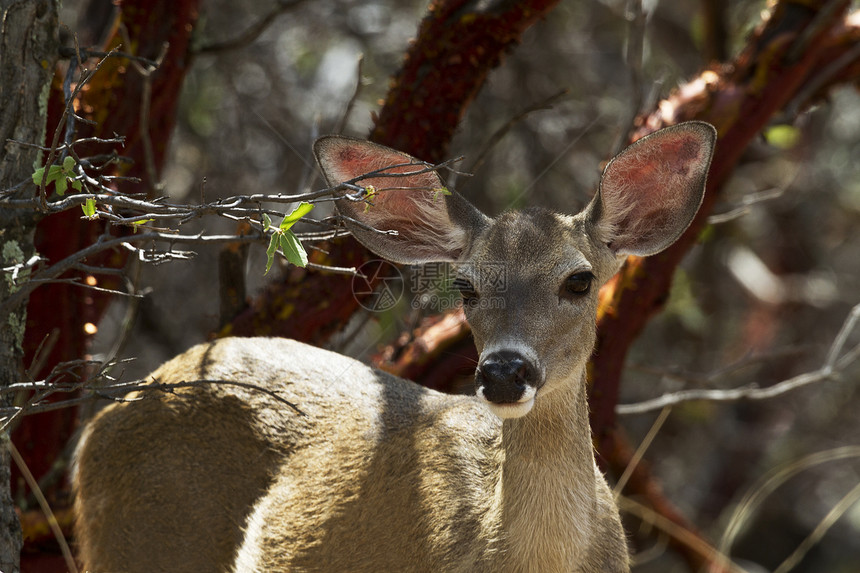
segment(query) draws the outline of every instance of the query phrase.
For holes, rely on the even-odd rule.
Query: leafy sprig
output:
[[[47,176],[45,175],[46,167],[37,168],[31,177],[35,185],[40,186],[44,178],[46,186],[53,183],[56,191],[59,196],[64,196],[70,185],[75,191],[82,192],[83,186],[81,181],[75,172],[76,163],[74,158],[67,156],[63,161],[62,165],[52,165],[47,168]],[[85,217],[90,218],[94,217],[96,212],[96,204],[94,199],[87,199],[85,203],[81,205]]]
[[[306,202],[301,202],[292,212],[286,216],[277,228],[273,228],[271,219],[267,214],[263,214],[263,227],[265,232],[272,229],[272,235],[266,252],[267,258],[266,275],[269,271],[273,263],[275,253],[280,249],[289,262],[297,266],[304,267],[308,264],[307,253],[296,235],[290,228],[314,208],[313,204]]]

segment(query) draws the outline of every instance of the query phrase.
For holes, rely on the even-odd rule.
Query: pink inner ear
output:
[[[376,253],[391,260],[404,263],[455,260],[465,246],[468,237],[463,227],[453,222],[448,212],[449,202],[441,191],[443,183],[436,171],[426,171],[426,165],[406,154],[369,142],[333,137],[320,139],[314,148],[329,185],[352,180],[361,187],[374,187],[366,202],[340,201],[337,210],[364,225],[378,229],[398,231],[392,236],[371,233],[361,226],[346,224],[361,242]],[[361,179],[355,179],[374,172],[396,176],[371,175]]]
[[[689,175],[691,167],[700,158],[703,148],[699,139],[688,135],[680,135],[676,138],[669,139],[661,148],[660,153],[671,160],[671,170],[674,174],[685,176]]]
[[[339,180],[347,181],[370,172],[384,169],[389,173],[406,173],[423,170],[424,166],[420,164],[402,165],[413,160],[408,156],[394,152],[380,153],[378,146],[369,151],[351,146],[344,146],[337,149],[330,158],[332,170]],[[398,177],[371,177],[363,179],[357,183],[364,187],[373,186],[379,191],[393,189],[388,192],[380,194],[373,202],[380,201],[385,204],[392,203],[392,207],[401,203],[403,195],[407,193],[403,188],[410,188],[412,193],[424,190],[430,192],[442,186],[441,182],[435,172],[427,172],[412,176]]]
[[[674,137],[668,137],[643,149],[631,150],[630,157],[618,158],[622,165],[616,165],[617,172],[612,179],[620,179],[626,185],[631,185],[643,190],[669,185],[674,177],[686,178],[695,167],[703,149],[699,139],[685,134],[679,134]]]
[[[336,153],[336,157],[333,159],[342,171],[347,172],[361,172],[361,168],[363,163],[362,159],[362,154],[350,147],[341,147]]]
[[[626,149],[608,164],[601,183],[601,198],[605,209],[606,241],[614,250],[635,254],[653,254],[669,245],[689,223],[701,200],[701,186],[708,164],[708,155],[711,148],[700,132],[676,130],[658,132]]]

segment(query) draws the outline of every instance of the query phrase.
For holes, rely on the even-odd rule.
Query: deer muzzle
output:
[[[475,382],[477,396],[486,402],[489,408],[501,418],[514,418],[523,416],[531,410],[537,390],[543,385],[544,381],[537,366],[530,360],[517,351],[501,350],[489,354],[482,358],[476,371]]]

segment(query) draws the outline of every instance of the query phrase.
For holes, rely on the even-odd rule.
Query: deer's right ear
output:
[[[436,172],[427,170],[428,165],[406,154],[371,142],[338,136],[325,136],[314,143],[314,153],[329,186],[350,182],[367,190],[365,201],[345,197],[349,190],[340,191],[341,198],[335,203],[339,212],[359,223],[345,222],[353,236],[374,253],[394,262],[409,264],[417,264],[434,261],[456,261],[467,249],[473,237],[488,223],[489,219],[459,195],[449,192]],[[395,235],[377,231],[396,231]]]
[[[706,180],[717,136],[714,126],[703,122],[686,122],[660,130],[639,140],[624,150],[607,164],[601,180],[599,191],[588,208],[588,215],[601,239],[618,255],[630,254],[643,256],[656,254],[675,242],[691,223],[703,199]]]

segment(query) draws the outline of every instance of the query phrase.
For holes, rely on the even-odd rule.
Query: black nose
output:
[[[484,397],[491,402],[500,404],[517,402],[522,396],[528,386],[538,389],[540,385],[538,370],[530,361],[515,351],[502,350],[491,354],[485,357],[478,366],[476,373],[476,390],[482,390]]]

